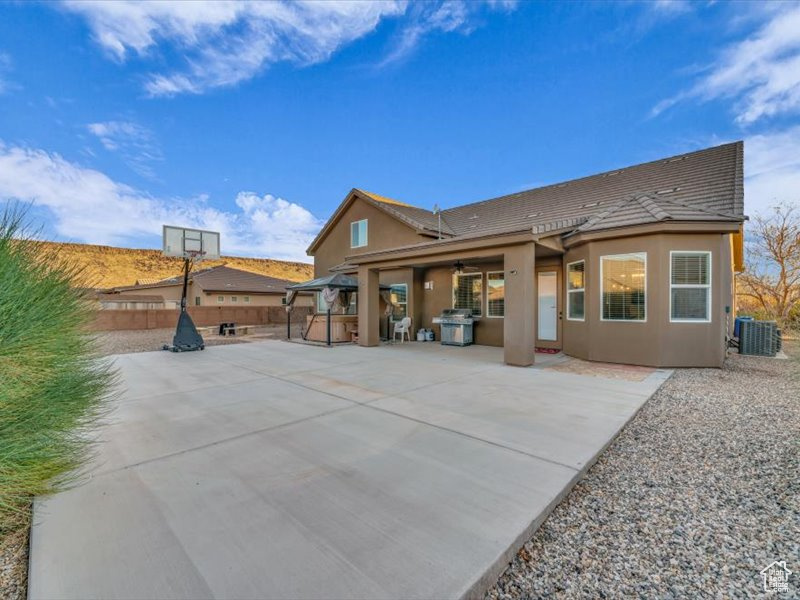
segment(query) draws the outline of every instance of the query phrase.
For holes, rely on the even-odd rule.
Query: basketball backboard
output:
[[[183,227],[163,225],[163,255],[170,257],[205,259],[220,259],[220,233],[216,232]]]

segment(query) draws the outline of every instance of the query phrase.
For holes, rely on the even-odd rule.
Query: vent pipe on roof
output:
[[[438,217],[438,239],[440,240],[442,239],[441,230],[441,211],[439,206],[438,203],[434,205],[433,210],[433,214],[437,215]]]

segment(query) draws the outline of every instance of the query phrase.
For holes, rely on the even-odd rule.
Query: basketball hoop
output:
[[[200,262],[206,258],[206,252],[201,250],[200,251],[192,250],[188,250],[185,257],[192,265],[196,264]]]
[[[181,310],[172,346],[165,345],[163,349],[177,352],[203,350],[205,346],[203,338],[197,331],[187,310],[187,290],[189,279],[189,273],[193,265],[207,258],[212,259],[220,259],[220,236],[217,232],[163,225],[163,255],[167,257],[183,258],[184,262],[183,285],[181,301]]]

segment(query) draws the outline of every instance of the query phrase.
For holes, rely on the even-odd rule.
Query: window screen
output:
[[[351,223],[351,247],[353,248],[362,247],[367,245],[367,219],[362,220]]]
[[[567,291],[567,318],[571,320],[584,320],[585,316],[585,261],[579,261],[568,264]]]
[[[461,309],[470,309],[473,314],[477,316],[481,316],[482,276],[481,272],[473,274],[458,274],[454,275],[453,286],[453,307]]]
[[[671,312],[670,318],[674,321],[710,321],[710,276],[711,260],[710,253],[704,252],[671,252],[670,308]]]
[[[641,253],[601,256],[602,286],[602,320],[644,321],[646,317],[646,253]]]
[[[492,317],[504,317],[504,272],[487,272],[487,316]]]

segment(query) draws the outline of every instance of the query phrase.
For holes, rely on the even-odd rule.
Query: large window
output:
[[[475,273],[473,274],[455,274],[453,280],[453,308],[462,309],[470,309],[473,315],[480,316],[482,313],[482,273]]]
[[[632,253],[625,254],[604,256],[600,257],[601,265],[601,291],[602,305],[601,320],[630,321],[646,321],[646,253]]]
[[[504,271],[487,272],[487,317],[504,317],[504,298],[505,294],[504,283]]]
[[[670,252],[670,320],[674,322],[710,322],[711,286],[711,254],[707,252],[681,252]]]
[[[367,246],[368,240],[368,223],[367,219],[364,219],[351,223],[351,248],[355,248]]]
[[[585,320],[585,261],[581,260],[567,264],[567,319],[581,321]]]
[[[407,316],[407,284],[403,283],[404,284],[391,284],[390,289],[391,299],[394,306],[392,314],[392,319],[398,321]]]

